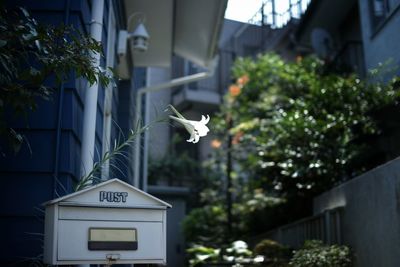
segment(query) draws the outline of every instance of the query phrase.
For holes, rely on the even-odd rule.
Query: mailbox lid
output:
[[[61,206],[59,206],[59,211],[58,218],[62,220],[87,220],[120,221],[145,221],[149,222],[153,221],[158,222],[162,222],[164,217],[163,214],[163,210],[145,209],[130,209],[112,208],[90,207]]]
[[[135,260],[139,261],[146,260],[156,260],[165,261],[166,249],[166,238],[162,222],[133,222],[111,221],[89,221],[67,220],[60,220],[58,230],[58,240],[57,253],[58,261],[106,261],[106,254],[120,254],[120,261],[129,260]],[[136,229],[137,241],[137,250],[112,251],[108,250],[89,250],[88,246],[89,236],[89,229],[94,227],[101,228],[121,228]]]

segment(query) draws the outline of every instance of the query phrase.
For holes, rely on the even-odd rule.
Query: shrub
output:
[[[208,205],[201,208],[197,208],[192,210],[185,218],[182,223],[183,229],[185,236],[186,242],[206,245],[204,246],[218,245],[222,244],[226,237],[226,231],[225,231],[227,222],[226,213],[224,207],[219,205]]]
[[[372,83],[361,79],[355,75],[342,75],[334,73],[328,73],[324,62],[314,58],[308,58],[296,63],[286,62],[276,54],[264,54],[255,59],[237,59],[232,71],[237,80],[236,85],[240,87],[240,91],[226,95],[220,114],[214,120],[213,128],[219,130],[222,137],[231,136],[235,142],[232,142],[232,153],[242,172],[246,172],[254,188],[263,187],[287,198],[312,197],[347,179],[351,178],[381,163],[384,156],[377,156],[376,152],[384,148],[376,146],[371,152],[371,142],[380,137],[382,130],[372,114],[386,106],[393,106],[398,110],[399,90],[399,79],[395,78],[385,84],[377,80]],[[239,81],[242,76],[247,77],[245,83]]]
[[[239,240],[233,242],[227,247],[223,248],[223,245],[219,248],[208,247],[196,245],[193,246],[187,250],[190,256],[189,262],[191,267],[207,265],[211,263],[215,266],[214,264],[220,264],[226,267],[226,263],[232,263],[232,265],[236,263],[240,266],[240,263],[246,263],[246,266],[253,266],[251,264],[255,265],[263,261],[263,256],[255,256],[254,258],[252,251],[249,250],[246,242]]]
[[[288,263],[290,259],[291,253],[290,249],[287,247],[282,245],[274,240],[264,239],[257,244],[253,250],[255,255],[259,255],[264,256],[265,260],[269,265],[267,266],[279,267],[283,267],[288,266]]]
[[[304,247],[297,251],[295,251],[293,257],[290,262],[290,266],[301,267],[348,267],[352,266],[352,261],[351,252],[348,246],[330,245],[324,245],[322,241],[316,240],[305,241]]]

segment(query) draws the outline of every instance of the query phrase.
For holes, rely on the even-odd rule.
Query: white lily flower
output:
[[[204,115],[201,116],[201,120],[199,121],[188,120],[181,115],[172,105],[168,105],[175,113],[178,117],[177,117],[170,115],[169,117],[174,120],[182,124],[190,134],[190,138],[186,141],[189,142],[196,143],[199,141],[200,137],[202,137],[206,136],[209,131],[209,128],[205,125],[209,122],[210,118],[209,116],[205,117]]]

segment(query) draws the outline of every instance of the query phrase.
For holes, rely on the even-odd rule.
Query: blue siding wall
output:
[[[133,75],[133,79],[129,81],[120,81],[118,85],[118,109],[113,110],[118,112],[118,127],[115,132],[117,140],[122,138],[125,139],[129,134],[130,130],[135,128],[135,98],[137,90],[138,89],[145,86],[146,82],[146,68],[134,68]],[[132,148],[128,148],[124,151],[128,157],[121,156],[116,158],[113,163],[117,166],[113,173],[121,179],[133,184],[133,175]]]
[[[84,107],[83,101],[85,92],[86,81],[72,79],[65,83],[61,111],[61,127],[58,154],[57,150],[57,131],[59,110],[60,88],[56,89],[50,101],[38,100],[38,110],[29,113],[26,119],[11,119],[10,124],[18,131],[24,134],[30,146],[24,145],[17,155],[8,154],[0,159],[0,174],[3,192],[0,196],[0,245],[0,266],[29,266],[28,262],[40,257],[43,252],[43,212],[42,203],[59,196],[72,192],[74,185],[79,178],[82,123]],[[91,17],[91,1],[82,0],[78,1],[57,0],[35,1],[7,1],[7,7],[23,6],[41,23],[57,25],[64,22],[68,16],[68,24],[85,33],[89,33],[89,24]],[[100,88],[97,107],[96,150],[101,152],[103,124],[104,89]],[[103,41],[107,40],[107,32],[104,30]],[[105,22],[107,21],[108,6],[105,10]],[[69,13],[65,13],[68,1],[70,9]],[[101,64],[106,64],[103,59]],[[59,166],[56,170],[57,161]]]
[[[132,110],[134,110],[133,94],[132,85],[131,81],[120,81],[118,87],[118,108],[113,110],[117,112],[118,122],[118,129],[114,133],[114,138],[120,142],[125,139],[129,134],[130,129],[133,129],[134,123],[134,119]],[[112,170],[112,175],[119,178],[132,183],[133,179],[132,164],[130,160],[129,154],[132,153],[132,149],[126,148],[124,151],[128,157],[120,156],[115,159],[112,163],[117,167]]]

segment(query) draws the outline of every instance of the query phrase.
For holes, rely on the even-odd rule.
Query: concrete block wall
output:
[[[363,174],[319,196],[314,199],[314,214],[320,213],[327,209],[339,207],[343,207],[343,212],[341,224],[343,243],[349,245],[354,251],[356,255],[356,267],[395,267],[400,266],[400,159],[399,157],[389,162]]]

